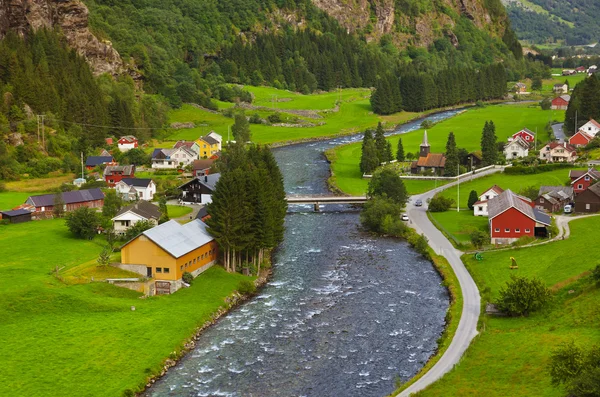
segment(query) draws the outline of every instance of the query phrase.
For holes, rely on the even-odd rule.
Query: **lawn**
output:
[[[476,179],[460,184],[460,207],[466,209],[468,206],[468,197],[471,190],[475,190],[478,195],[482,193],[494,185],[497,185],[504,189],[509,189],[518,194],[523,189],[530,186],[534,186],[539,189],[540,185],[564,185],[569,179],[569,169],[565,168],[543,173],[527,175],[511,175],[503,173],[498,173]],[[444,190],[441,194],[456,201],[458,187],[454,186]]]
[[[588,243],[599,236],[598,226],[599,218],[593,217],[570,222],[571,235],[569,239],[538,246],[507,251],[487,252],[483,254],[483,261],[477,261],[466,254],[463,259],[483,295],[483,301],[497,297],[499,290],[512,274],[541,278],[549,287],[554,286],[558,291],[548,309],[525,318],[509,318],[483,317],[479,336],[473,342],[455,369],[425,391],[417,395],[422,396],[519,396],[565,396],[564,391],[552,387],[546,368],[550,353],[560,342],[574,340],[581,344],[600,343],[599,322],[600,289],[593,286],[588,278],[575,281],[578,276],[594,267],[600,254],[600,246]],[[510,271],[511,257],[516,258],[519,268]]]
[[[96,283],[66,286],[51,275],[51,270],[59,266],[65,274],[82,263],[94,260],[102,248],[100,239],[89,241],[74,239],[66,229],[63,220],[49,220],[5,226],[0,230],[0,246],[4,247],[0,266],[0,333],[3,337],[0,352],[3,358],[3,369],[0,373],[0,395],[21,396],[121,396],[126,389],[136,389],[144,383],[149,375],[160,370],[162,361],[172,352],[180,349],[183,342],[224,303],[224,298],[230,294],[245,277],[237,274],[229,274],[219,267],[213,267],[197,278],[191,288],[182,290],[173,295],[141,299],[138,293],[103,283]]]
[[[452,130],[455,134],[458,147],[472,151],[480,149],[481,131],[486,120],[494,120],[496,125],[496,133],[498,140],[503,142],[514,133],[525,127],[538,132],[538,138],[540,142],[546,142],[549,138],[544,128],[549,120],[563,118],[564,111],[544,111],[537,107],[530,107],[526,105],[521,104],[517,105],[497,105],[471,109],[452,118],[439,123],[427,130],[432,152],[444,152],[448,134]],[[332,170],[335,175],[335,182],[340,189],[349,194],[358,195],[365,191],[368,181],[363,179],[359,167],[361,151],[361,143],[355,143],[334,148],[334,156],[330,156],[332,160]],[[388,138],[395,152],[398,140],[402,138],[405,153],[418,153],[419,147],[423,137],[423,130],[418,130]],[[420,188],[423,184],[420,180],[412,193],[420,193]],[[432,185],[435,183],[426,182]]]
[[[167,209],[169,217],[173,219],[181,217],[188,214],[192,212],[192,208],[186,206],[174,205],[167,205]]]
[[[460,243],[470,243],[470,234],[475,230],[487,230],[488,222],[488,217],[474,216],[472,210],[462,210],[458,212],[454,210],[443,212],[429,212],[437,227]]]
[[[0,210],[9,210],[19,205],[23,204],[26,200],[31,194],[24,192],[16,192],[9,191],[5,192],[0,192]]]

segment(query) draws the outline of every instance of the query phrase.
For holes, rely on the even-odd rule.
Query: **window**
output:
[[[505,228],[505,232],[508,233],[510,232],[510,229],[509,228]]]
[[[578,184],[577,187],[579,189],[583,189],[583,185],[582,184]]]
[[[478,206],[478,211],[483,211],[483,206]]]
[[[168,274],[169,272],[170,274],[170,269],[168,268],[163,268],[164,273]]]
[[[542,198],[540,198],[540,203],[543,204],[544,203],[544,199]]]
[[[489,200],[490,198],[489,194],[488,196],[487,194],[485,197],[486,200]]]
[[[587,203],[585,207],[587,211],[588,210],[591,208],[589,203]]]
[[[183,271],[184,266],[182,264],[180,267],[181,272],[182,271]]]
[[[518,229],[515,229],[516,234],[517,233],[520,233],[520,229],[516,228]]]
[[[186,269],[188,267],[188,263],[186,261],[185,266]]]
[[[196,262],[196,258],[194,258],[193,261],[194,265]]]
[[[527,233],[530,233],[530,229],[525,229],[526,234]]]
[[[497,234],[498,232],[499,234],[500,230],[499,228],[495,228],[494,230]]]
[[[584,178],[585,181],[589,181],[590,179],[590,177],[586,175]]]
[[[162,273],[162,268],[158,267],[156,269],[156,273]]]

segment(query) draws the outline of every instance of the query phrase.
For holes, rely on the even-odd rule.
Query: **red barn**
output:
[[[517,137],[520,137],[525,141],[531,145],[534,143],[535,139],[535,133],[530,130],[526,128],[525,128],[512,135],[512,140],[517,139]]]
[[[100,188],[93,188],[95,189],[80,190],[58,193],[57,194],[61,194],[65,212],[69,212],[81,207],[102,208],[104,201],[104,194]],[[52,217],[54,206],[57,202],[56,194],[45,194],[41,195],[31,196],[26,200],[26,204],[32,208],[34,218],[38,219],[46,217]]]
[[[576,195],[588,189],[589,186],[595,183],[600,180],[600,172],[592,168],[585,170],[570,170],[569,176],[571,180],[571,184]]]
[[[489,224],[491,240],[491,244],[509,244],[525,236],[535,237],[536,236],[545,237],[547,234],[547,227],[551,225],[551,220],[549,216],[541,211],[532,207],[532,205],[521,198],[510,190],[506,190],[502,193],[488,202]]]
[[[118,145],[118,149],[122,152],[124,152],[134,148],[138,148],[138,140],[135,136],[129,135],[121,137],[120,137],[117,143]]]
[[[579,130],[579,131],[569,138],[569,144],[576,147],[583,147],[587,145],[593,138],[593,136],[589,135],[585,132],[581,130]]]
[[[106,182],[109,187],[113,187],[120,181],[125,178],[135,178],[135,165],[127,165],[125,166],[107,166],[104,171],[103,175]]]
[[[566,110],[570,101],[570,95],[562,95],[552,100],[551,105],[551,109],[556,110]]]

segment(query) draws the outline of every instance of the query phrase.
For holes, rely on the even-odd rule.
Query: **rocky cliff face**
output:
[[[88,9],[80,0],[0,0],[0,38],[4,37],[11,30],[23,36],[31,30],[36,30],[42,28],[59,28],[64,34],[69,45],[85,58],[96,75],[104,73],[115,75],[125,72],[125,67],[121,58],[110,42],[101,41],[90,32],[88,25]]]
[[[361,31],[365,33],[369,39],[377,39],[385,34],[391,34],[396,44],[402,47],[409,44],[420,46],[428,46],[436,39],[443,35],[449,38],[455,47],[459,45],[456,36],[452,30],[455,25],[452,15],[462,15],[468,18],[480,29],[486,30],[491,33],[502,34],[504,28],[499,24],[494,24],[484,5],[482,0],[443,0],[435,2],[427,0],[420,0],[420,10],[411,16],[407,15],[398,5],[403,2],[396,0],[312,0],[315,5],[336,19],[351,32]]]

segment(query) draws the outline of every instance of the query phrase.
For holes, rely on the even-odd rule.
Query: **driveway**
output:
[[[563,123],[559,123],[557,124],[553,124],[552,127],[553,133],[556,139],[560,142],[564,142],[566,138],[563,128]]]

